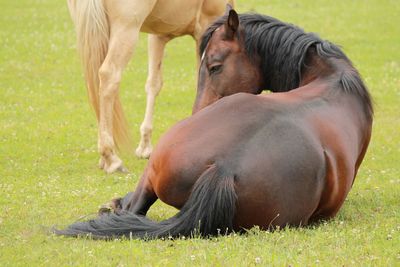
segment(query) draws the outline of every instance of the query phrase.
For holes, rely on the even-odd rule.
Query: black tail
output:
[[[212,165],[199,177],[188,200],[180,211],[173,217],[164,221],[158,222],[154,222],[143,216],[133,214],[127,212],[119,215],[113,214],[103,215],[93,220],[74,223],[64,230],[54,230],[55,234],[74,237],[87,235],[97,238],[116,238],[120,237],[153,238],[187,236],[198,234],[202,236],[215,235],[221,231],[223,233],[232,231],[236,200],[237,198],[234,186],[234,179],[233,175],[227,175],[215,165]]]

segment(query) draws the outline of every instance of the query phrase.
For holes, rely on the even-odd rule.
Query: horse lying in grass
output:
[[[184,35],[191,35],[198,45],[202,34],[212,21],[223,14],[227,3],[233,4],[233,0],[170,0],[166,1],[148,0],[144,1],[140,0],[68,0],[70,13],[76,27],[77,37],[77,45],[83,63],[89,99],[95,111],[98,122],[98,147],[101,157],[99,167],[108,173],[125,170],[116,150],[124,146],[129,147],[130,139],[119,96],[119,85],[123,71],[131,57],[141,31],[149,33],[148,42],[149,64],[146,86],[147,100],[145,116],[140,128],[141,134],[141,139],[136,151],[136,156],[148,158],[152,150],[151,139],[155,99],[162,87],[162,76],[161,69],[165,45],[173,38]]]
[[[199,77],[198,92],[193,115],[172,127],[160,140],[148,163],[135,191],[113,201],[114,212],[101,215],[93,220],[75,223],[63,230],[55,230],[57,234],[69,236],[89,235],[99,238],[129,237],[148,238],[187,236],[195,232],[204,236],[250,228],[256,226],[265,229],[277,227],[305,225],[318,220],[331,218],[338,212],[351,188],[370,141],[373,112],[370,96],[359,74],[350,61],[337,46],[314,35],[270,17],[254,14],[237,15],[232,9],[228,15],[215,22],[205,34],[201,46],[202,58]],[[181,210],[176,215],[164,221],[154,222],[145,217],[147,210],[158,199]],[[241,91],[260,93],[266,87],[277,93],[256,95],[243,93],[233,94]]]

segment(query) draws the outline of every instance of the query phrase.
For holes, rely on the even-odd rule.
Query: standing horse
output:
[[[196,232],[204,236],[250,228],[257,225],[264,229],[289,225],[300,226],[310,222],[333,217],[338,212],[351,188],[370,141],[373,112],[370,96],[360,76],[344,53],[335,45],[289,24],[261,15],[238,15],[232,9],[228,15],[215,22],[205,34],[201,48],[203,53],[200,69],[197,101],[194,106],[194,115],[180,122],[170,129],[160,140],[150,159],[135,191],[113,201],[114,213],[104,214],[93,220],[73,224],[64,230],[55,230],[58,235],[76,236],[90,234],[101,239],[121,236],[154,238],[169,236],[189,235]],[[149,208],[157,198],[181,210],[173,217],[161,222],[153,222],[144,216]],[[240,91],[259,93],[265,87],[279,93],[259,95],[234,93]],[[204,108],[217,98],[223,98]]]
[[[83,63],[89,99],[95,111],[98,122],[98,148],[101,156],[99,167],[108,173],[124,169],[121,159],[116,155],[116,148],[129,144],[129,137],[126,122],[119,97],[119,85],[123,70],[130,59],[139,36],[140,31],[150,33],[148,39],[149,63],[146,86],[147,100],[145,116],[140,128],[141,139],[135,155],[145,158],[149,156],[152,150],[151,139],[154,103],[155,99],[162,87],[161,66],[166,43],[175,37],[190,34],[198,43],[203,32],[210,23],[224,12],[227,3],[233,4],[233,0],[170,0],[166,1],[148,0],[144,1],[138,0],[68,0],[68,6],[77,31],[77,45]]]

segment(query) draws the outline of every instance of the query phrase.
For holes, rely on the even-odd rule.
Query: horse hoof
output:
[[[128,171],[123,165],[122,161],[119,157],[114,154],[113,155],[107,156],[103,156],[100,158],[99,167],[105,171],[106,173],[111,174],[109,173],[120,172],[127,173]]]
[[[121,198],[117,198],[113,199],[109,202],[104,204],[99,208],[98,213],[99,216],[106,214],[112,213],[112,212],[116,213],[122,209],[121,202]]]
[[[116,169],[118,170],[116,171],[123,173],[128,173],[129,172],[127,168],[126,168],[122,165]]]
[[[139,146],[136,150],[135,152],[137,157],[146,159],[150,157],[152,151],[152,147],[150,144],[149,146],[143,147]]]
[[[120,165],[113,164],[111,165],[107,168],[104,169],[107,174],[116,173],[114,172],[128,173],[128,169],[123,166],[122,164]]]
[[[105,205],[101,206],[98,211],[98,214],[99,216],[111,213],[112,211],[112,209],[109,205],[108,207],[106,203]]]

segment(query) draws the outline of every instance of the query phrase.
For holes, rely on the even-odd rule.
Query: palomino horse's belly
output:
[[[158,1],[155,6],[142,25],[141,31],[161,35],[166,34],[171,37],[194,33],[196,21],[200,10],[202,1],[196,0],[184,1],[186,0],[171,0],[169,1]],[[185,9],[185,13],[181,11]]]

